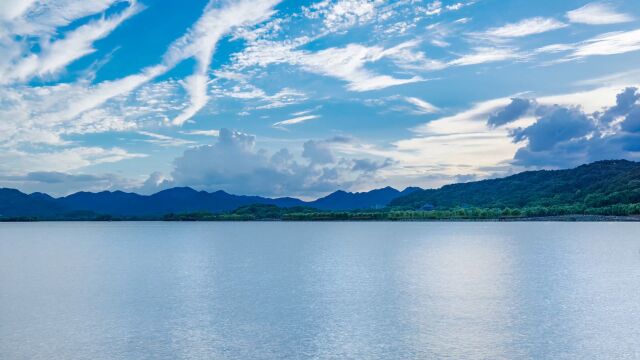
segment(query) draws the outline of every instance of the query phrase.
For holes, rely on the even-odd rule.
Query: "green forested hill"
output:
[[[640,163],[623,160],[607,160],[593,163],[566,170],[552,170],[530,171],[503,178],[449,185],[438,189],[420,190],[393,200],[389,206],[400,209],[448,209],[458,207],[498,208],[511,208],[569,206],[575,205],[590,208],[598,208],[612,205],[640,203]]]

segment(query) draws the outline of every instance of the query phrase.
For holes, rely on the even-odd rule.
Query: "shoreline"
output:
[[[180,223],[189,222],[235,222],[239,223],[246,222],[347,222],[640,222],[640,215],[619,216],[609,215],[559,215],[555,216],[531,217],[521,217],[487,218],[483,219],[475,218],[454,218],[432,219],[347,219],[303,219],[299,220],[283,219],[239,219],[235,220],[231,219],[213,219],[191,220],[187,219],[177,220],[166,220],[161,218],[137,219],[90,219],[30,219],[26,218],[20,219],[0,219],[0,223],[18,223],[41,222],[85,222],[89,223],[100,222],[176,222]]]

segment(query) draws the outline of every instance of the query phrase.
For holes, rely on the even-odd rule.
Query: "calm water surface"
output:
[[[632,223],[22,223],[1,223],[0,228],[0,359],[473,359],[640,359],[640,224]]]

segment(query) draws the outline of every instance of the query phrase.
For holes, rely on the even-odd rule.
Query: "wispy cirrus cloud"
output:
[[[411,83],[425,80],[417,75],[409,78],[398,78],[387,75],[380,75],[366,69],[364,65],[371,62],[375,62],[394,53],[394,48],[388,50],[381,47],[367,47],[355,44],[350,44],[343,48],[329,48],[315,53],[309,54],[301,59],[300,63],[306,69],[310,71],[338,78],[348,82],[348,89],[355,91],[366,91],[382,89],[387,87]]]
[[[473,52],[463,55],[458,58],[453,60],[448,63],[449,66],[463,66],[476,65],[480,64],[521,58],[523,55],[511,48],[497,47],[478,47],[473,50]]]
[[[4,151],[0,153],[0,172],[7,174],[15,173],[16,169],[22,169],[26,168],[32,171],[58,171],[65,172],[97,164],[114,163],[124,160],[147,157],[147,154],[131,152],[118,147],[108,148],[104,148],[93,146],[78,146],[64,149],[64,150],[30,152],[14,149]]]
[[[515,23],[510,23],[499,27],[491,28],[479,34],[481,36],[493,38],[516,38],[539,34],[567,27],[568,25],[552,18],[534,17],[533,18],[525,19]]]
[[[567,12],[566,16],[569,21],[573,23],[587,24],[590,25],[599,25],[614,24],[630,22],[634,20],[633,16],[623,13],[617,11],[611,4],[603,2],[595,2]]]
[[[319,115],[301,115],[303,116],[299,116],[285,120],[276,122],[272,126],[277,128],[281,128],[287,126],[297,124],[311,120],[316,119],[320,117]]]
[[[405,97],[405,100],[416,107],[416,112],[420,114],[429,114],[436,113],[440,111],[440,109],[434,105],[428,102],[423,100],[416,97]]]
[[[213,129],[209,130],[200,130],[184,131],[180,132],[186,135],[195,135],[204,136],[215,137],[219,136],[220,131],[218,130]]]
[[[621,54],[640,50],[640,29],[635,30],[606,33],[580,43],[576,46],[571,57],[576,58],[581,58],[591,56],[599,56]]]
[[[92,46],[94,42],[105,37],[125,21],[143,9],[137,2],[131,1],[129,6],[119,14],[91,21],[64,34],[62,39],[51,41],[42,41],[40,53],[32,53],[19,59],[3,71],[0,81],[6,83],[28,80],[35,76],[42,77],[51,76],[61,71],[72,62],[95,51]]]
[[[273,7],[278,4],[281,0],[267,0],[253,1],[245,0],[224,4],[227,6],[220,8],[214,3],[209,3],[203,15],[186,35],[176,41],[165,57],[171,62],[180,61],[186,58],[194,57],[197,61],[196,70],[192,75],[185,79],[185,87],[190,97],[190,104],[177,116],[171,121],[175,125],[182,125],[206,105],[208,101],[207,85],[209,81],[208,72],[216,45],[222,36],[230,31],[235,27],[245,25],[250,25],[264,20],[273,14]]]
[[[103,106],[112,99],[124,96],[170,70],[186,59],[194,57],[199,59],[199,70],[185,81],[185,87],[190,99],[189,104],[170,122],[176,125],[181,125],[206,104],[208,99],[207,90],[208,75],[200,76],[209,70],[209,58],[219,38],[234,27],[252,23],[270,15],[276,0],[266,0],[258,2],[245,0],[226,7],[208,6],[200,19],[188,33],[171,44],[159,64],[147,67],[135,74],[94,84],[84,81],[68,84],[23,88],[7,88],[3,90],[9,100],[9,108],[0,109],[0,118],[7,118],[10,124],[21,127],[24,131],[13,133],[10,141],[14,144],[21,141],[36,142],[40,141],[50,144],[65,144],[60,138],[61,133],[68,133],[70,129],[82,130],[73,124],[86,113]],[[72,37],[58,40],[58,44],[63,44],[51,56],[56,60],[57,66],[44,68],[60,70],[73,58],[81,57],[96,36],[103,36],[125,19],[141,9],[131,2],[131,6],[119,15],[89,22],[71,33]],[[76,8],[64,9],[64,14],[78,15],[87,13],[88,9],[101,9],[114,2],[105,0],[93,7],[79,4]],[[37,97],[47,94],[50,106],[44,106],[39,103],[31,103],[31,99],[24,94],[25,90]],[[63,21],[52,15],[50,23],[58,24]],[[130,129],[131,126],[117,126],[114,130]],[[46,50],[43,55],[36,55],[35,59],[47,58]],[[93,123],[98,124],[106,118],[95,118]],[[39,73],[37,66],[26,72]],[[88,129],[105,127],[86,124]],[[20,113],[19,118],[12,115],[16,113]],[[42,134],[36,138],[32,134]],[[74,51],[69,51],[70,45]]]
[[[367,46],[352,43],[342,47],[333,47],[313,52],[300,50],[296,50],[297,45],[268,42],[264,42],[259,44],[255,44],[246,51],[236,55],[235,71],[241,71],[247,68],[255,66],[265,67],[274,64],[287,64],[298,66],[306,71],[339,79],[347,82],[347,89],[358,92],[377,90],[399,85],[424,81],[423,77],[417,76],[402,78],[379,74],[366,68],[367,64],[378,62],[384,58],[392,58],[398,56],[402,50],[406,48],[403,44],[389,48],[378,46]]]
[[[195,144],[195,142],[166,135],[156,133],[148,131],[138,131],[138,133],[149,138],[144,140],[143,141],[165,147],[177,147]]]

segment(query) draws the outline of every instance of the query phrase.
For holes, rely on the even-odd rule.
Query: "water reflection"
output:
[[[399,255],[397,260],[405,264],[401,274],[406,294],[405,315],[415,329],[412,339],[416,349],[420,349],[426,357],[479,358],[513,358],[518,356],[510,345],[513,341],[513,307],[512,257],[508,239],[493,237],[490,231],[481,231],[476,227],[473,232],[464,231],[468,224],[458,224],[454,229],[437,224],[429,231],[423,233],[418,241],[418,245]]]
[[[183,224],[149,223],[41,223],[33,224],[0,224],[0,359],[52,359],[198,359],[453,358],[458,359],[571,358],[640,358],[637,341],[640,336],[640,260],[638,253],[640,224],[476,223],[212,223]]]

